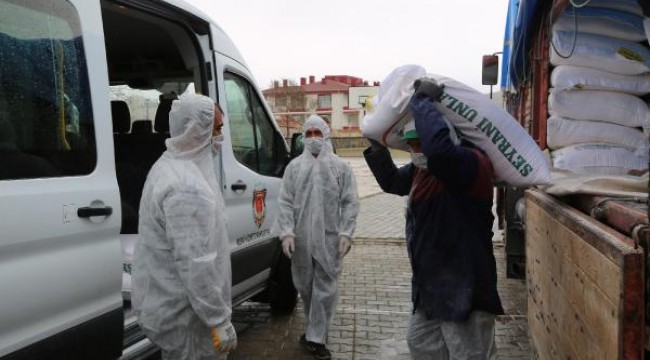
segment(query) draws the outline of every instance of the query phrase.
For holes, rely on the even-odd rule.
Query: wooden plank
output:
[[[598,249],[603,255],[621,267],[625,256],[629,254],[641,254],[641,250],[629,245],[635,243],[630,239],[622,234],[615,231],[606,225],[588,217],[574,208],[568,206],[554,198],[538,190],[526,190],[526,196],[527,202],[532,201],[540,207],[552,217],[568,228],[585,242],[591,246]]]
[[[527,229],[528,254],[535,254],[532,258],[537,260],[538,270],[535,274],[539,279],[540,307],[546,320],[546,326],[551,326],[559,335],[555,337],[554,342],[561,353],[576,356],[573,349],[580,348],[578,352],[586,358],[598,358],[603,353],[601,349],[605,350],[605,354],[613,352],[614,356],[604,358],[614,358],[618,347],[618,325],[617,316],[607,318],[606,313],[618,313],[616,305],[599,290],[595,276],[597,267],[602,266],[608,262],[613,266],[614,273],[606,276],[621,278],[621,271],[611,261],[598,253],[596,249],[590,247],[563,225],[538,206],[528,209],[527,220],[535,224],[531,230]],[[609,293],[620,293],[620,281],[612,281],[616,286]],[[567,272],[575,274],[567,282]],[[559,249],[570,250],[563,253]],[[581,280],[578,285],[574,279]]]
[[[618,302],[621,296],[622,280],[621,267],[606,257],[596,249],[585,242],[580,237],[573,233],[569,229],[564,228],[565,239],[568,241],[571,248],[571,258],[582,271],[588,276],[589,280],[599,286],[604,293],[606,293],[610,302]]]
[[[527,251],[535,261],[530,279],[532,284],[537,284],[536,290],[541,293],[537,306],[541,309],[537,317],[544,320],[545,332],[552,334],[563,334],[559,336],[555,336],[550,343],[551,347],[546,351],[552,359],[558,354],[563,354],[569,356],[573,359],[589,359],[596,358],[594,354],[600,353],[598,349],[594,349],[585,339],[594,337],[589,328],[584,321],[584,316],[578,305],[571,299],[582,297],[582,288],[577,280],[575,285],[565,279],[569,273],[581,272],[584,279],[584,273],[571,263],[563,250],[570,248],[565,246],[566,240],[560,224],[548,224],[552,219],[547,217],[542,220],[535,221],[531,229],[526,229],[536,238],[545,240],[543,241],[527,241]],[[574,337],[569,334],[587,333],[580,337]],[[548,229],[554,229],[555,236],[550,236]]]
[[[585,242],[584,235],[598,226],[583,226],[590,218],[581,219],[576,225],[583,230],[576,232],[567,219],[580,215],[558,216],[558,211],[551,212],[527,195],[526,216],[527,284],[528,290],[529,326],[533,343],[541,359],[569,358],[574,359],[605,359],[630,358],[623,355],[624,344],[629,338],[640,339],[638,327],[629,331],[631,335],[622,336],[629,320],[623,321],[623,315],[630,313],[624,310],[625,291],[623,265],[630,264],[630,257],[641,259],[637,251],[626,246],[622,248],[618,244],[608,243],[613,237],[603,239],[604,244],[591,245],[599,240],[599,236],[586,236],[590,239]],[[642,287],[643,282],[637,279],[627,287]],[[639,267],[632,265],[640,274]],[[638,300],[638,295],[632,300]]]

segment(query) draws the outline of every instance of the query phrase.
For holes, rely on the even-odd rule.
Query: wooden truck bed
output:
[[[554,198],[538,190],[527,190],[526,195],[526,271],[528,298],[528,320],[532,344],[541,359],[644,359],[644,258],[642,249],[630,238]]]

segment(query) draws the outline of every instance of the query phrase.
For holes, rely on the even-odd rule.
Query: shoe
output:
[[[322,344],[314,342],[307,341],[304,333],[300,338],[299,342],[305,347],[305,349],[317,359],[322,360],[331,360],[331,352]]]
[[[314,350],[310,351],[313,356],[317,359],[322,360],[330,360],[331,358],[331,352],[326,348],[324,344],[314,343],[316,342],[309,342],[313,349]]]

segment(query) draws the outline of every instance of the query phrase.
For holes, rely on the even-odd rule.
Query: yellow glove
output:
[[[211,331],[213,339],[213,345],[216,351],[220,353],[227,353],[235,349],[237,345],[237,338],[234,326],[232,324],[229,320],[219,325],[211,328]]]

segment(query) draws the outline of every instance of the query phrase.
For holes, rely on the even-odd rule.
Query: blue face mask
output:
[[[427,168],[427,160],[426,156],[422,153],[411,153],[411,160],[414,165],[419,168],[426,170]]]

